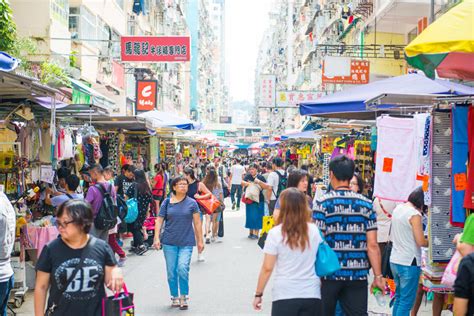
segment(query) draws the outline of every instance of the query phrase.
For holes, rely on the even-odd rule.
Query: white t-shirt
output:
[[[394,209],[399,203],[393,201],[380,199],[381,198],[375,198],[373,204],[373,208],[376,213],[377,217],[377,242],[380,243],[388,242],[389,240],[390,227],[391,223],[391,219],[388,215],[392,215]]]
[[[272,186],[271,199],[272,200],[277,200],[276,194],[278,191],[279,179],[280,181],[279,175],[274,171],[273,171],[269,174],[268,178],[267,183]],[[285,171],[280,169],[276,170],[283,176],[285,175]]]
[[[313,223],[308,223],[310,245],[303,251],[296,249],[292,250],[283,240],[281,225],[276,226],[269,231],[265,244],[264,253],[277,256],[274,272],[274,279],[272,293],[272,297],[273,301],[298,298],[321,298],[320,289],[321,285],[319,277],[315,274],[315,264],[318,247],[322,240],[318,228]]]
[[[231,184],[234,185],[241,185],[243,179],[243,175],[245,172],[245,170],[243,166],[239,164],[237,165],[232,166],[230,171],[232,176]]]
[[[409,221],[414,216],[421,216],[421,213],[419,212],[413,207],[406,204],[400,204],[394,210],[392,216],[391,238],[393,243],[393,246],[390,258],[390,262],[393,263],[406,266],[411,266],[414,258],[416,258],[417,265],[421,266],[421,248],[417,245],[415,240],[412,226]]]

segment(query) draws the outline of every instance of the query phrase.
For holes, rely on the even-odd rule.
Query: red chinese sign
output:
[[[351,60],[350,69],[350,75],[346,76],[337,76],[329,77],[325,75],[324,68],[324,63],[323,68],[322,83],[348,84],[366,84],[369,82],[370,66],[370,62],[366,60]]]
[[[190,60],[190,36],[160,36],[123,36],[121,39],[121,60],[124,62],[184,62]]]
[[[138,80],[136,83],[136,112],[147,111],[153,110],[157,108],[157,80]]]

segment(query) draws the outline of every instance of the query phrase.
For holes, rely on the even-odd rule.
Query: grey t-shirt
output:
[[[84,199],[84,198],[83,194],[80,194],[74,193],[69,196],[66,194],[58,195],[51,198],[51,203],[53,207],[57,207],[61,205],[63,203],[71,199]]]
[[[161,242],[162,244],[182,247],[187,246],[195,246],[196,244],[193,225],[193,214],[199,212],[199,208],[197,202],[188,196],[180,202],[176,203],[171,203],[169,198],[166,199],[161,206],[159,216],[164,218],[164,230]]]
[[[14,209],[9,200],[7,196],[2,192],[0,192],[0,283],[6,282],[10,279],[13,274],[13,271],[10,262],[11,253],[13,248],[15,237],[15,228],[16,222]]]

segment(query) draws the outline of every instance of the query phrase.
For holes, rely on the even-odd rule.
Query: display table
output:
[[[37,249],[37,258],[39,258],[41,252],[46,244],[53,240],[57,238],[59,234],[58,230],[55,226],[45,227],[40,227],[28,224],[23,227],[23,238],[24,236],[23,244],[26,249]]]

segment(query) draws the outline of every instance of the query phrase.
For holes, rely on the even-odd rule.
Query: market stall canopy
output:
[[[439,77],[463,80],[474,80],[474,0],[465,0],[446,13],[430,25],[405,48],[405,57],[408,63],[415,68],[423,70],[428,77],[435,78],[435,69]]]
[[[147,127],[153,129],[169,128],[173,128],[185,130],[191,130],[200,128],[200,124],[197,123],[189,119],[181,117],[174,113],[162,111],[152,110],[154,111],[147,111],[136,116],[140,118],[145,119]]]
[[[84,83],[80,81],[70,78],[70,81],[73,89],[72,94],[72,103],[77,104],[90,104],[101,108],[111,113],[115,106],[115,102],[112,100],[106,97]]]
[[[16,69],[19,64],[20,61],[17,59],[4,52],[0,51],[0,70],[9,72],[15,69]]]
[[[460,95],[469,95],[474,94],[474,88],[440,79],[432,80],[421,74],[409,74],[377,81],[338,92],[321,98],[310,103],[304,103],[300,104],[300,115],[323,116],[333,115],[336,117],[359,118],[363,119],[374,118],[374,114],[366,109],[366,101],[373,99],[385,93],[400,93],[416,95],[437,94]],[[389,107],[390,103],[384,106]]]
[[[314,131],[302,131],[304,132],[293,133],[280,136],[282,141],[289,140],[316,140],[320,139],[320,135],[319,135]]]

